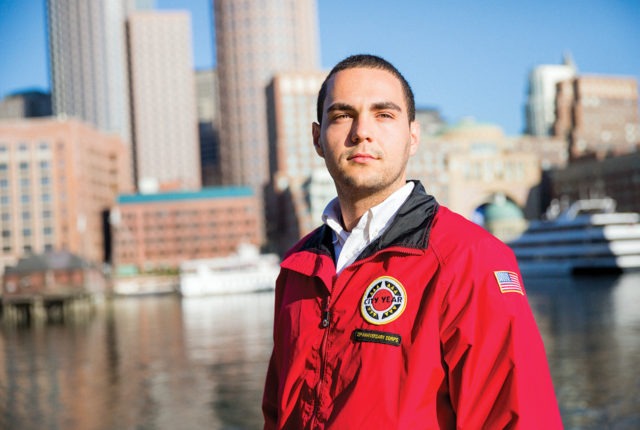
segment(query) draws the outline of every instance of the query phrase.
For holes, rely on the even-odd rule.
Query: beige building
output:
[[[472,218],[474,211],[484,204],[491,202],[496,195],[503,195],[513,201],[521,208],[525,208],[529,203],[531,189],[540,183],[541,177],[538,158],[535,154],[522,152],[502,147],[497,144],[489,144],[483,147],[471,147],[467,152],[453,153],[448,156],[449,171],[448,199],[448,207],[468,218]]]
[[[428,136],[422,140],[415,155],[410,159],[407,171],[407,177],[421,180],[429,193],[434,195],[442,204],[470,219],[478,208],[493,201],[496,195],[502,195],[514,202],[521,208],[525,209],[533,205],[538,210],[539,203],[530,201],[538,197],[530,191],[541,183],[541,156],[534,151],[526,151],[522,149],[520,139],[506,137],[500,127],[488,124],[480,124],[469,119],[444,129],[438,136]],[[529,218],[538,214],[528,213]]]
[[[135,273],[152,271],[158,269],[176,269],[183,260],[225,256],[234,253],[241,244],[259,245],[258,224],[258,202],[252,190],[247,187],[213,187],[195,191],[179,191],[151,194],[119,195],[117,205],[111,212],[112,239],[113,245],[112,261],[118,273]]]
[[[60,120],[48,118],[0,122],[0,267],[15,264],[18,259],[25,254],[54,250],[65,250],[79,255],[92,262],[104,262],[103,213],[113,205],[118,194],[130,190],[129,161],[125,144],[118,135],[101,133],[93,127],[75,120]]]
[[[636,79],[620,77],[591,75],[593,76],[581,76],[560,82],[557,87],[556,105],[557,117],[554,126],[554,135],[568,139],[571,159],[593,154],[601,159],[610,154],[621,154],[636,151],[640,146],[640,117],[638,107],[638,87]]]
[[[129,16],[127,28],[130,64],[135,179],[139,189],[198,189],[201,183],[198,131],[192,52],[190,15],[185,12],[135,12]]]
[[[220,93],[220,165],[223,184],[229,185],[238,184],[251,186],[260,191],[269,180],[269,148],[266,89],[276,73],[282,71],[299,71],[317,70],[319,60],[316,9],[316,0],[247,0],[240,2],[233,0],[214,0],[217,64]]]

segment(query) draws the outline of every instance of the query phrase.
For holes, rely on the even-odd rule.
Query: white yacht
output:
[[[522,235],[507,243],[514,251],[522,272],[537,275],[611,270],[622,271],[640,269],[640,214],[615,212],[615,200],[608,198],[581,200],[574,203],[565,211],[554,210],[548,211],[550,220],[532,221]]]
[[[275,282],[280,270],[280,258],[275,254],[260,254],[257,248],[247,245],[240,247],[236,254],[226,257],[207,259],[201,259],[184,261],[180,266],[180,279],[179,290],[183,297],[194,297],[231,294],[246,293],[268,290],[274,290]]]

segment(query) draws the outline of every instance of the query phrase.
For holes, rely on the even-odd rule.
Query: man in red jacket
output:
[[[323,84],[318,97],[318,123],[313,124],[314,149],[323,158],[334,181],[338,197],[328,205],[323,216],[324,224],[299,242],[285,256],[277,283],[274,323],[274,348],[268,371],[263,402],[265,429],[440,429],[556,429],[562,426],[541,339],[531,312],[517,264],[510,249],[481,228],[436,203],[419,182],[405,180],[408,158],[415,153],[420,138],[411,87],[393,65],[376,56],[358,55],[347,58],[334,67]]]

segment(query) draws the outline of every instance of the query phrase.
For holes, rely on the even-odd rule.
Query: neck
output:
[[[343,226],[347,231],[351,231],[356,226],[363,215],[370,209],[378,205],[404,185],[404,182],[397,187],[388,189],[372,194],[368,194],[360,196],[352,190],[347,191],[343,190],[338,190],[338,198],[340,205]]]

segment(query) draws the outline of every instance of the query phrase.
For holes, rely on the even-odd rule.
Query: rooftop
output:
[[[121,205],[128,204],[134,204],[154,202],[164,202],[190,200],[201,200],[227,198],[250,197],[254,195],[253,190],[249,187],[231,186],[229,187],[207,187],[197,191],[186,191],[182,190],[178,191],[153,193],[147,194],[124,194],[118,196],[117,203]]]
[[[91,265],[77,255],[63,250],[50,251],[40,254],[33,254],[20,258],[16,266],[10,266],[6,267],[5,274],[15,274],[13,273],[24,274],[43,272],[49,270],[62,270],[83,269]]]

